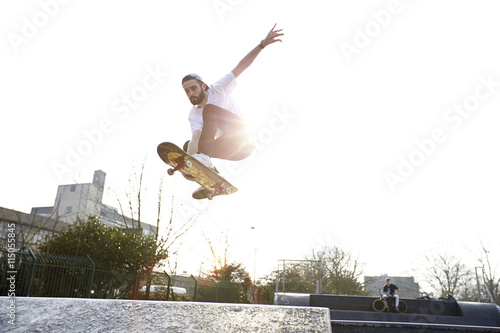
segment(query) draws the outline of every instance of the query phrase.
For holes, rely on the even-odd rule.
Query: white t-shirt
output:
[[[241,117],[241,110],[230,95],[236,86],[235,75],[231,72],[212,85],[210,87],[207,92],[208,96],[207,104],[212,104],[229,111],[232,113]],[[203,108],[198,108],[193,106],[189,115],[189,120],[192,132],[201,131],[203,127]],[[216,137],[218,137],[223,133],[219,128]]]

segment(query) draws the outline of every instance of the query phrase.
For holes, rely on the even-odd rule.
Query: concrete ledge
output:
[[[252,305],[213,303],[150,301],[77,299],[53,298],[15,298],[14,316],[15,327],[9,323],[9,306],[12,298],[0,297],[0,323],[1,331],[14,332],[170,332],[174,333],[189,332],[304,332],[331,332],[330,313],[327,308],[301,307],[287,307],[264,305]]]

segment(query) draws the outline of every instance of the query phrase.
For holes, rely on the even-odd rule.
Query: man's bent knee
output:
[[[234,154],[234,156],[231,160],[238,161],[242,160],[248,157],[254,152],[255,148],[255,147],[246,146]]]

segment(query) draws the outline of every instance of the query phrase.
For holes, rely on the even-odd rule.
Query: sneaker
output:
[[[200,188],[193,192],[192,197],[195,199],[199,200],[209,198],[210,201],[211,199],[209,196],[210,192],[206,189],[204,187],[200,187]]]
[[[213,165],[209,156],[205,154],[199,153],[197,154],[193,154],[195,155],[191,156],[195,158],[209,168],[213,170],[215,169],[214,165]]]

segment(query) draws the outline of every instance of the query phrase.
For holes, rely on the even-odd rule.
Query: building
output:
[[[59,185],[53,207],[32,207],[31,215],[44,217],[51,216],[55,219],[60,220],[69,224],[74,224],[78,218],[83,220],[90,216],[97,216],[101,222],[110,227],[117,227],[126,230],[135,229],[139,229],[136,221],[119,213],[117,209],[102,203],[106,174],[100,170],[95,171],[92,183],[73,184],[65,185]],[[157,227],[141,222],[140,230],[142,235],[152,235],[156,233]]]
[[[62,232],[63,229],[69,226],[69,224],[53,218],[49,214],[49,216],[36,215],[28,214],[6,208],[0,207],[0,246],[7,248],[9,244],[15,244],[15,248],[16,250],[29,248],[36,249],[44,238],[48,235],[58,234]]]
[[[399,296],[406,298],[416,298],[420,296],[420,289],[419,284],[415,282],[413,277],[389,276],[386,274],[378,276],[365,276],[364,279],[366,290],[370,291],[374,295],[380,295],[383,286],[387,277],[391,277],[391,283],[396,285],[400,289]]]
[[[56,196],[54,206],[50,207],[33,207],[31,214],[45,216],[52,215],[54,218],[58,218],[68,223],[73,224],[79,218],[84,219],[88,216],[99,216],[102,202],[105,178],[106,174],[100,170],[94,172],[94,178],[92,183],[64,185],[59,185]]]

